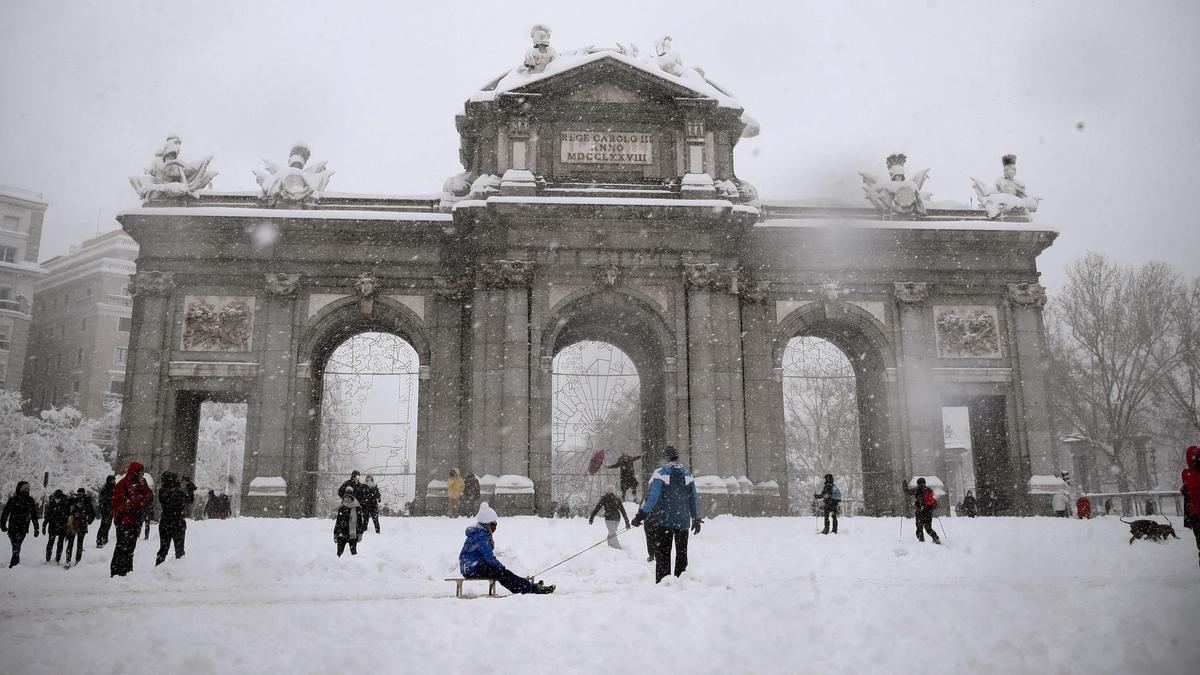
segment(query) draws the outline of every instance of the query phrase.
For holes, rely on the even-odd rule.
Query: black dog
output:
[[[1132,521],[1127,521],[1121,518],[1121,522],[1129,524],[1131,533],[1130,546],[1135,539],[1146,539],[1159,542],[1164,542],[1168,536],[1179,538],[1176,534],[1171,524],[1162,524],[1151,520],[1143,519]]]

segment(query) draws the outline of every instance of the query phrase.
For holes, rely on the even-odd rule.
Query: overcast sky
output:
[[[768,198],[830,197],[861,201],[859,171],[883,173],[885,155],[905,151],[911,169],[930,168],[933,199],[970,200],[972,175],[990,183],[999,175],[1001,154],[1017,153],[1020,176],[1043,201],[1036,223],[1063,233],[1040,263],[1051,290],[1061,283],[1064,264],[1090,249],[1128,261],[1163,260],[1188,271],[1200,244],[1195,204],[1200,156],[1200,3],[1194,2],[747,2],[472,3],[441,0],[418,3],[184,2],[66,3],[1,0],[0,33],[0,182],[44,193],[49,202],[41,259],[62,253],[71,244],[115,226],[114,213],[139,205],[127,177],[140,173],[169,132],[182,135],[184,159],[212,154],[218,190],[251,190],[261,158],[282,162],[290,143],[301,138],[335,171],[331,191],[408,194],[435,194],[446,176],[460,171],[453,117],[473,90],[520,61],[533,22],[550,23],[558,50],[623,40],[650,50],[654,39],[668,33],[687,64],[698,65],[736,96],[763,127],[763,134],[737,146],[737,172]]]

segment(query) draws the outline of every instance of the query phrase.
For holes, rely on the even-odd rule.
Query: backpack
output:
[[[838,501],[842,500],[842,495],[840,489],[836,485],[832,485],[831,494],[831,499]]]
[[[926,507],[931,508],[936,508],[938,505],[938,501],[930,488],[926,487],[924,493],[923,502]]]

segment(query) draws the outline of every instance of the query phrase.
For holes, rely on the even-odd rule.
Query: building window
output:
[[[83,360],[83,350],[84,349],[80,348],[77,351],[77,365],[78,365],[82,364]]]
[[[21,232],[21,221],[18,217],[10,215],[5,215],[3,218],[3,229],[8,231]]]
[[[6,383],[6,377],[7,363],[0,363],[0,390],[4,390]]]
[[[4,286],[0,286],[0,310],[4,310],[19,311],[20,307],[19,303],[14,298],[14,291],[12,287]]]
[[[116,395],[123,395],[124,391],[124,384],[125,384],[123,380],[115,380],[110,382],[109,393]]]
[[[12,324],[11,320],[0,320],[0,351],[8,351],[11,347],[11,342]]]
[[[131,331],[131,317],[122,317],[118,319],[118,330],[121,332],[125,332],[127,333]]]
[[[89,287],[85,289],[85,298],[89,298],[92,296],[93,292],[91,287]]]
[[[0,262],[14,263],[17,261],[18,253],[18,249],[10,246],[0,246]]]
[[[114,365],[126,365],[127,362],[128,348],[122,347],[117,347],[114,351]]]

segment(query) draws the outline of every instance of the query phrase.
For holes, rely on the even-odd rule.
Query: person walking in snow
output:
[[[460,476],[458,468],[453,468],[450,471],[447,483],[447,490],[448,500],[447,513],[448,517],[457,517],[459,515],[459,504],[465,488],[465,484],[464,479]]]
[[[914,499],[914,512],[916,523],[916,534],[918,541],[925,542],[924,536],[926,532],[931,536],[933,543],[941,545],[940,540],[932,525],[934,516],[934,512],[938,504],[932,490],[926,486],[926,481],[924,477],[919,477],[916,482],[916,487],[910,491]]]
[[[379,506],[381,499],[381,494],[372,475],[367,474],[364,480],[364,484],[358,492],[357,497],[363,509],[366,520],[373,522],[375,531],[378,535],[380,531],[379,516]]]
[[[26,481],[19,481],[13,495],[7,500],[0,515],[0,531],[7,533],[12,547],[12,552],[9,568],[14,567],[20,563],[20,553],[22,545],[31,524],[36,538],[40,532],[38,522],[37,507],[36,503],[30,495],[30,484]]]
[[[830,520],[832,515],[832,533],[837,535],[838,525],[838,516],[841,497],[841,491],[834,483],[832,474],[825,474],[822,492],[813,496],[822,500],[822,509],[824,516],[824,529],[821,534],[830,534]]]
[[[1077,518],[1082,519],[1090,519],[1091,509],[1091,504],[1089,499],[1085,496],[1081,496],[1076,501],[1076,510]]]
[[[156,558],[156,566],[164,562],[173,543],[176,559],[181,558],[185,555],[186,522],[185,515],[193,504],[196,487],[189,478],[181,478],[171,470],[162,473],[158,500],[161,506],[159,524],[160,545]]]
[[[699,534],[702,523],[698,493],[692,476],[680,461],[677,449],[668,445],[664,450],[665,464],[651,475],[649,494],[633,520],[632,526],[637,527],[647,520],[651,525],[650,535],[652,539],[656,584],[670,573],[672,543],[675,548],[674,576],[678,577],[686,570],[688,563],[688,526],[690,521],[692,534]]]
[[[643,455],[633,456],[627,453],[623,453],[614,464],[607,467],[608,469],[618,468],[620,477],[619,482],[622,500],[631,499],[636,501],[637,495],[638,482],[635,475],[634,464]]]
[[[481,493],[479,478],[473,472],[469,472],[463,477],[464,485],[462,496],[461,507],[462,512],[468,514],[474,513],[478,511]]]
[[[977,501],[971,490],[968,490],[962,504],[964,514],[968,517],[973,518],[977,516],[978,510]]]
[[[355,489],[348,488],[342,492],[342,500],[335,519],[334,538],[337,548],[338,557],[342,556],[348,543],[352,555],[357,555],[357,546],[366,527],[366,517],[361,505],[355,497]]]
[[[1185,452],[1185,467],[1181,473],[1181,479],[1182,483],[1181,492],[1184,498],[1184,527],[1191,529],[1195,537],[1198,551],[1200,553],[1200,446],[1189,446]]]
[[[1055,517],[1060,517],[1065,518],[1069,516],[1069,505],[1070,499],[1068,494],[1064,490],[1060,490],[1052,495],[1052,509]]]
[[[70,500],[61,489],[56,489],[49,499],[44,514],[43,531],[47,533],[48,537],[46,549],[45,561],[49,564],[51,558],[52,550],[57,543],[57,549],[54,553],[55,563],[60,563],[66,534],[66,528],[70,507]]]
[[[132,570],[134,555],[146,508],[153,495],[143,476],[144,467],[140,462],[130,462],[123,478],[116,483],[113,490],[112,505],[114,523],[116,527],[116,541],[110,568],[110,576],[124,576]]]
[[[603,508],[605,512],[605,521],[608,531],[607,543],[611,548],[622,549],[616,537],[617,526],[622,518],[627,529],[631,526],[622,502],[615,494],[615,486],[607,486],[606,494],[601,497],[589,517],[588,521],[589,525],[593,524],[596,514]]]
[[[66,561],[65,566],[69,569],[72,565],[72,554],[74,549],[74,565],[81,561],[84,539],[87,533],[88,525],[95,520],[95,511],[91,499],[87,494],[85,489],[81,487],[77,491],[69,503],[69,513],[65,529],[66,541]]]
[[[98,495],[97,509],[99,513],[100,523],[97,534],[96,549],[102,548],[107,544],[113,520],[112,503],[112,496],[115,483],[115,476],[110,475],[106,477],[105,484],[101,489]]]
[[[356,469],[351,474],[350,478],[348,479],[339,486],[337,493],[338,498],[341,499],[344,492],[348,489],[355,491],[359,490],[360,484],[358,478],[360,474]]]
[[[487,503],[483,501],[476,517],[476,524],[467,528],[465,532],[466,538],[459,556],[460,573],[467,579],[480,579],[495,580],[512,593],[517,594],[549,594],[554,592],[556,587],[552,585],[547,586],[541,581],[534,583],[509,571],[495,556],[493,535],[498,527],[498,515]]]

